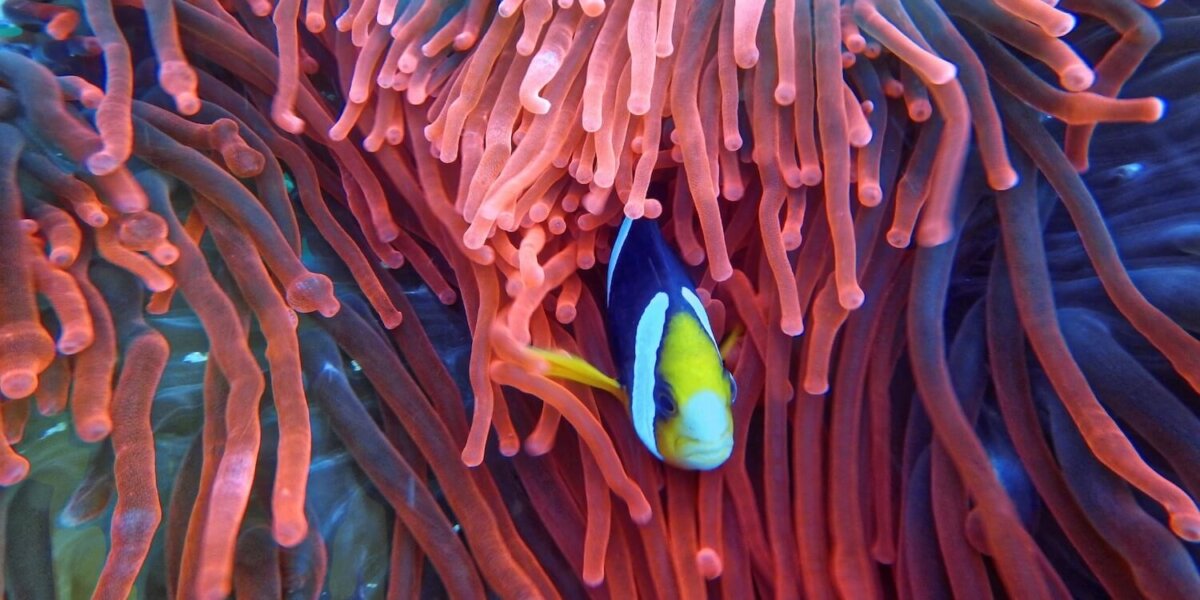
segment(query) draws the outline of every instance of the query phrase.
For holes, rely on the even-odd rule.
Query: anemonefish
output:
[[[736,397],[736,384],[724,363],[706,311],[682,263],[663,238],[654,220],[625,218],[614,241],[607,272],[606,297],[608,334],[619,374],[616,381],[580,357],[536,348],[529,349],[549,365],[548,375],[572,380],[612,392],[626,403],[637,436],[652,454],[672,466],[692,470],[711,470],[726,462],[733,449],[732,403]]]
[[[724,367],[721,353],[706,311],[678,256],[666,243],[655,220],[625,218],[614,241],[608,267],[606,295],[608,330],[621,385],[628,397],[629,409],[636,433],[649,451],[667,463],[685,469],[707,470],[718,467],[730,456],[733,446],[732,403],[737,393],[733,377]]]

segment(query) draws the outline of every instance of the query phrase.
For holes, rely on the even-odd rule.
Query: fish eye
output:
[[[674,415],[677,407],[672,396],[668,390],[660,387],[655,390],[654,398],[656,409],[659,415],[669,417]]]

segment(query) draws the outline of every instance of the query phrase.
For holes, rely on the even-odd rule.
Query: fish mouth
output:
[[[683,438],[676,446],[672,463],[678,467],[691,470],[710,470],[719,467],[730,457],[733,447],[733,441],[731,436],[715,441],[702,441]]]

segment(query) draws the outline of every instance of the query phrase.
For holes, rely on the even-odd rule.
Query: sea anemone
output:
[[[921,0],[437,0],[7,1],[0,77],[0,481],[8,498],[5,564],[13,597],[92,592],[94,597],[420,596],[483,597],[984,597],[1200,597],[1200,577],[1189,543],[1200,541],[1197,301],[1195,155],[1200,19],[1190,2],[1156,9],[1157,1]],[[733,457],[721,468],[700,473],[665,467],[641,447],[620,404],[605,393],[554,378],[531,346],[573,352],[613,374],[599,292],[615,226],[625,217],[656,219],[693,274],[738,386]],[[103,567],[76,558],[108,545]]]

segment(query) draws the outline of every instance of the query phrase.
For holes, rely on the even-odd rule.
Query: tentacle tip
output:
[[[1056,19],[1051,23],[1044,24],[1044,31],[1049,35],[1056,38],[1060,38],[1073,31],[1077,23],[1076,17],[1068,13],[1060,13],[1061,17]]]
[[[337,313],[340,306],[334,295],[332,282],[327,276],[317,273],[307,273],[296,278],[287,285],[286,298],[288,305],[298,312],[305,313],[318,312],[326,317],[330,317]]]
[[[400,234],[400,229],[397,223],[389,217],[375,224],[374,227],[380,240],[386,243],[390,243],[398,238]]]
[[[403,322],[403,313],[396,310],[389,310],[379,314],[382,320],[386,329],[392,330],[400,326]]]
[[[580,0],[580,6],[583,13],[589,17],[597,17],[603,14],[606,8],[606,3],[602,0],[594,0],[590,1],[586,0]]]
[[[496,219],[496,224],[499,229],[509,232],[516,232],[519,227],[520,223],[517,221],[516,216],[513,212],[506,211],[499,214]]]
[[[661,202],[653,198],[649,198],[645,202],[643,208],[644,216],[651,219],[658,219],[662,214],[663,210]]]
[[[389,254],[384,257],[380,257],[380,263],[386,268],[391,270],[402,268],[405,264],[404,256],[397,253]]]
[[[799,168],[793,165],[786,167],[783,171],[783,177],[787,188],[796,189],[804,185],[802,179],[802,174]]]
[[[323,15],[318,13],[310,13],[305,16],[305,28],[311,33],[319,33],[323,32],[327,24]]]
[[[927,100],[920,99],[912,101],[908,105],[908,112],[911,119],[915,122],[922,123],[928,120],[932,115],[932,104]]]
[[[539,96],[533,96],[528,98],[523,98],[521,102],[522,106],[531,113],[537,115],[543,115],[548,114],[552,106],[551,102]]]
[[[144,310],[147,314],[156,315],[165,315],[170,309],[170,304],[165,302],[161,303],[157,303],[152,301],[152,302],[147,303]]]
[[[858,197],[861,204],[866,207],[874,207],[879,205],[882,200],[882,188],[876,183],[865,183],[859,186],[858,193]]]
[[[644,497],[639,497],[636,503],[631,503],[630,508],[630,515],[632,520],[639,525],[644,525],[650,522],[652,515],[652,511],[649,504]]]
[[[862,127],[860,128],[852,128],[849,132],[849,141],[851,146],[855,148],[862,148],[868,145],[873,137],[873,133],[869,127]]]
[[[85,165],[89,172],[97,176],[109,175],[118,169],[125,161],[106,150],[101,150],[88,157],[85,161]]]
[[[1084,91],[1091,87],[1095,80],[1095,74],[1093,70],[1083,65],[1073,65],[1065,69],[1060,76],[1060,82],[1066,90],[1074,92]]]
[[[645,115],[650,110],[651,100],[648,94],[630,94],[627,104],[627,109],[631,114],[639,116]]]
[[[273,115],[274,121],[279,127],[292,134],[299,134],[303,132],[305,127],[305,121],[290,110],[282,110]]]
[[[1017,185],[1020,181],[1019,174],[1010,166],[1007,165],[996,170],[995,173],[989,174],[989,186],[994,190],[1001,191],[1011,189]]]
[[[862,306],[865,300],[865,295],[862,289],[856,284],[847,289],[838,291],[839,303],[845,310],[854,310]]]
[[[781,328],[784,333],[789,336],[795,337],[804,334],[805,328],[803,318],[799,316],[785,318],[781,322]]]
[[[697,567],[703,577],[707,580],[713,580],[720,576],[723,571],[723,562],[718,552],[712,548],[704,547],[698,551],[695,558]]]
[[[546,440],[542,440],[531,437],[524,442],[524,449],[526,454],[533,457],[542,456],[550,452],[553,448],[553,444]]]
[[[794,85],[790,83],[779,83],[776,88],[774,93],[774,97],[777,104],[784,106],[792,104],[796,97],[796,89]]]
[[[821,169],[819,167],[812,165],[808,165],[801,168],[801,183],[806,186],[812,187],[821,183],[823,176]]]
[[[65,248],[55,248],[50,252],[48,257],[52,265],[59,268],[65,268],[73,264],[78,255],[73,251]]]
[[[1165,115],[1167,108],[1167,103],[1161,98],[1153,97],[1148,99],[1155,104],[1151,112],[1151,122],[1157,122]]]
[[[73,11],[66,13],[62,13],[50,20],[44,28],[45,32],[57,41],[65,41],[70,37],[78,25],[79,21],[79,15]]]
[[[499,451],[502,456],[509,458],[516,456],[520,452],[521,446],[519,439],[513,437],[509,439],[503,439],[499,444]]]
[[[1184,514],[1175,514],[1170,519],[1170,527],[1175,534],[1182,539],[1188,542],[1200,542],[1200,515],[1194,511]]]
[[[735,62],[738,67],[744,69],[750,69],[756,65],[760,56],[758,49],[754,45],[735,52]]]
[[[887,565],[894,565],[896,561],[896,555],[894,547],[886,541],[880,539],[876,541],[871,550],[871,556],[877,562]]]
[[[196,93],[187,92],[174,95],[174,99],[178,112],[186,116],[192,116],[199,112],[202,105]]]
[[[104,227],[108,222],[108,216],[103,211],[97,210],[93,212],[85,212],[81,211],[80,218],[91,227],[96,228]]]
[[[494,202],[485,202],[479,207],[477,214],[477,218],[485,222],[479,224],[488,225],[499,217],[501,210]]]
[[[943,85],[948,83],[957,77],[957,67],[952,63],[943,60],[934,71],[930,73],[930,82],[935,85]]]
[[[940,222],[923,222],[918,232],[918,244],[923,247],[935,247],[945,243],[951,239],[953,231],[949,223]]]
[[[17,368],[9,370],[0,376],[0,394],[9,399],[19,399],[27,397],[34,393],[37,387],[38,383],[37,373],[30,369]]]
[[[887,242],[893,247],[899,249],[903,249],[908,247],[911,241],[911,236],[908,232],[896,229],[891,229],[886,235]]]
[[[474,46],[478,38],[477,34],[473,32],[464,32],[457,35],[456,36],[453,41],[453,46],[455,50],[464,51],[469,49]]]
[[[75,331],[68,333],[64,333],[60,338],[57,344],[57,348],[58,352],[66,356],[77,354],[91,346],[94,340],[94,335],[90,329],[85,331]]]
[[[108,437],[112,430],[112,420],[106,415],[88,418],[77,422],[76,427],[76,434],[79,439],[87,443],[96,443],[101,441]]]
[[[459,148],[455,143],[444,144],[437,156],[440,161],[446,164],[450,164],[457,160]],[[398,145],[403,142],[402,130],[399,135],[393,136],[390,131],[387,136],[388,145]],[[433,139],[428,140],[433,142]]]
[[[156,263],[162,266],[168,266],[173,264],[179,259],[179,252],[177,247],[169,243],[163,243],[156,247],[151,252],[151,257]]]
[[[326,318],[330,318],[336,315],[340,310],[340,302],[333,298],[328,301],[323,303],[318,310],[319,314]]]
[[[732,265],[728,263],[727,259],[719,265],[714,262],[710,262],[710,274],[716,282],[720,282],[727,281],[731,276],[732,278],[733,270]]]
[[[30,464],[28,460],[18,455],[14,456],[4,461],[5,463],[0,469],[0,486],[10,486],[19,483],[27,477],[30,469]]]
[[[477,264],[484,266],[488,266],[494,264],[495,258],[495,253],[493,249],[489,247],[484,247],[478,249],[470,255],[471,260]]]
[[[483,461],[483,453],[482,448],[478,449],[468,447],[464,449],[461,455],[461,459],[464,465],[471,468],[478,467]]]
[[[781,238],[785,248],[789,252],[800,248],[803,242],[803,236],[801,232],[797,231],[786,231],[781,234]]]
[[[47,406],[38,406],[38,413],[43,416],[51,417],[56,415],[61,414],[64,408],[56,405],[51,405]]]
[[[556,308],[555,314],[556,320],[560,323],[565,325],[573,322],[577,316],[577,310],[574,306],[564,305]]]
[[[302,518],[297,522],[292,522],[293,519],[282,520],[277,518],[273,528],[273,539],[281,546],[287,548],[292,548],[303,542],[307,535],[308,531],[308,524],[306,520]]]
[[[156,293],[165,291],[171,288],[175,285],[175,280],[169,275],[164,274],[160,277],[156,277],[150,278],[144,281],[147,289]]]
[[[582,578],[585,585],[590,588],[596,588],[603,584],[605,579],[604,573],[602,569],[596,570],[585,569],[585,570],[582,574]]]
[[[829,391],[829,385],[827,380],[823,378],[814,378],[812,379],[806,378],[803,385],[805,392],[810,395],[817,396],[823,395]]]

